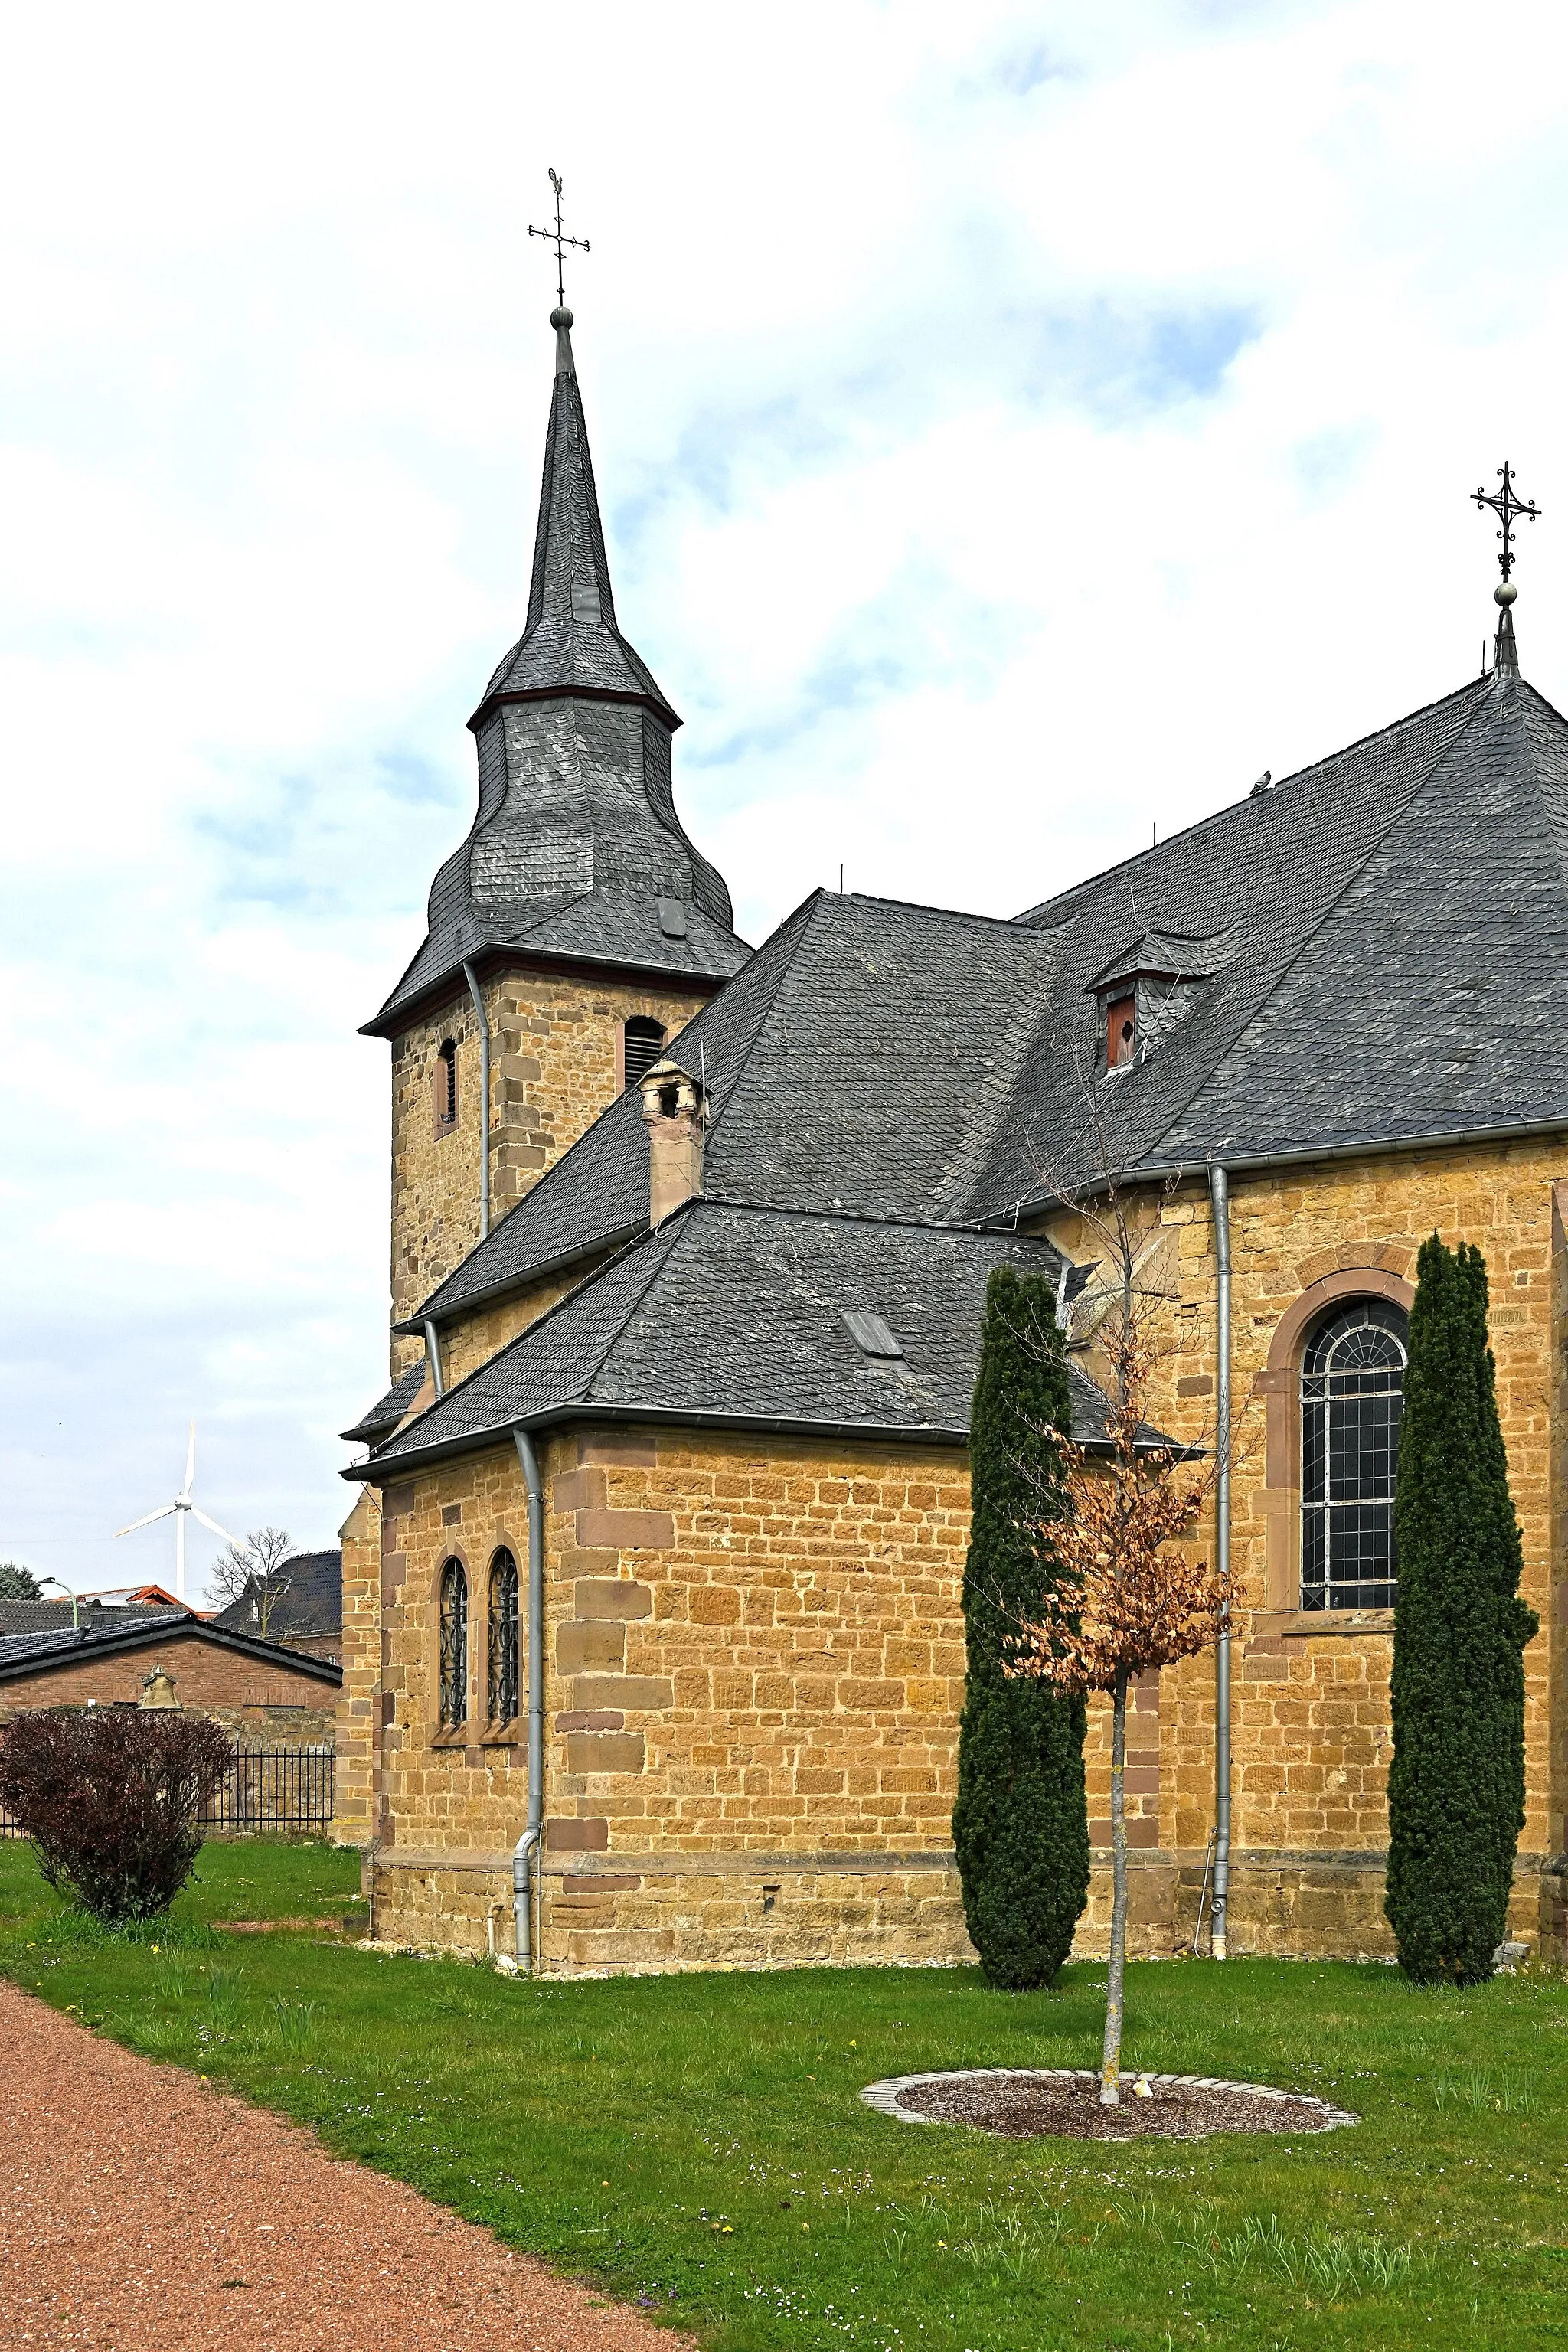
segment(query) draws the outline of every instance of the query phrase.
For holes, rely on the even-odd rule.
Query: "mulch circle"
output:
[[[1297,2135],[1321,2132],[1354,2123],[1357,2117],[1308,2095],[1209,2078],[1157,2074],[1122,2076],[1121,2105],[1106,2108],[1099,2103],[1099,2074],[1089,2069],[1018,2070],[989,2069],[903,2076],[870,2085],[860,2095],[867,2104],[904,2122],[958,2124],[1013,2139],[1051,2136],[1099,2140],[1121,2140],[1149,2137],[1194,2138],[1218,2132]],[[1141,2083],[1149,2086],[1146,2097],[1134,2087]]]

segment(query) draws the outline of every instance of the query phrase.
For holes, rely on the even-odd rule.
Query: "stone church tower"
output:
[[[555,373],[525,630],[497,667],[469,723],[478,745],[478,808],[467,839],[438,870],[429,893],[427,938],[365,1033],[392,1045],[392,1322],[405,1320],[745,960],[724,880],[687,838],[672,801],[671,743],[679,719],[618,626],[571,338],[572,312],[555,310]],[[417,1338],[393,1339],[395,1378],[419,1356]]]

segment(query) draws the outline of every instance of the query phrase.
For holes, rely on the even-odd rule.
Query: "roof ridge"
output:
[[[1248,1032],[1336,909],[1365,872],[1366,867],[1491,701],[1490,694],[1479,695],[1380,829],[1370,840],[1363,856],[1353,865],[1303,931],[1266,987],[1199,1081],[1137,1153],[1139,1162],[1156,1151],[1173,1128],[1185,1117]],[[1493,671],[1484,682],[1489,688],[1496,675]]]
[[[1490,671],[1412,710],[1279,779],[1272,791],[1277,793],[1302,782],[1386,736],[1392,736],[1451,703],[1471,698],[1478,706],[1493,689],[1498,673]],[[1218,824],[1248,805],[1248,796],[1226,803],[1153,844],[1112,863],[1008,919],[1017,927],[1036,928],[1030,918],[1068,902],[1097,884],[1109,881],[1144,860],[1161,856],[1169,848],[1212,825]],[[1453,740],[1469,724],[1468,716]]]

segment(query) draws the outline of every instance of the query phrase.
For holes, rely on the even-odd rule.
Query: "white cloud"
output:
[[[570,289],[624,625],[689,722],[677,747],[681,804],[757,937],[819,881],[1006,912],[1227,800],[1449,688],[1476,666],[1490,618],[1490,535],[1464,498],[1508,454],[1550,518],[1526,542],[1519,624],[1527,671],[1563,698],[1568,517],[1556,425],[1568,232],[1561,17],[1535,0],[1510,10],[1506,110],[1479,99],[1474,12],[1450,5],[1068,5],[817,0],[781,16],[716,5],[430,11],[346,4],[248,19],[189,6],[37,12],[11,28],[0,130],[0,478],[9,560],[0,592],[7,866],[1,950],[12,1084],[3,1171],[8,1320],[0,1549],[92,1584],[163,1566],[161,1530],[110,1546],[106,1533],[173,1486],[191,1412],[203,1426],[203,1499],[228,1525],[279,1518],[319,1540],[346,1507],[334,1433],[375,1392],[385,1360],[385,1050],[353,1035],[418,940],[425,887],[472,804],[468,710],[521,619],[550,363],[544,165],[566,173],[569,223],[594,239]]]

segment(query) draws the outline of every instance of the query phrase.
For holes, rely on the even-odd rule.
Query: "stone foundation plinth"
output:
[[[542,1968],[550,1974],[628,1973],[830,1965],[952,1965],[974,1961],[951,1855],[867,1856],[613,1856],[546,1865],[537,1895]],[[1233,1956],[1387,1960],[1394,1954],[1384,1910],[1382,1854],[1241,1853],[1232,1857],[1229,1946]],[[470,1955],[514,1949],[510,1853],[388,1853],[366,1863],[376,1940]],[[1202,1856],[1147,1852],[1129,1855],[1129,1957],[1161,1959],[1193,1952],[1205,1874]],[[1561,1962],[1568,1918],[1568,1864],[1521,1855],[1509,1926],[1510,1938]],[[1109,1860],[1096,1855],[1089,1902],[1074,1943],[1075,1958],[1102,1958],[1108,1952],[1111,1896]],[[1197,1949],[1207,1951],[1206,1919]]]

